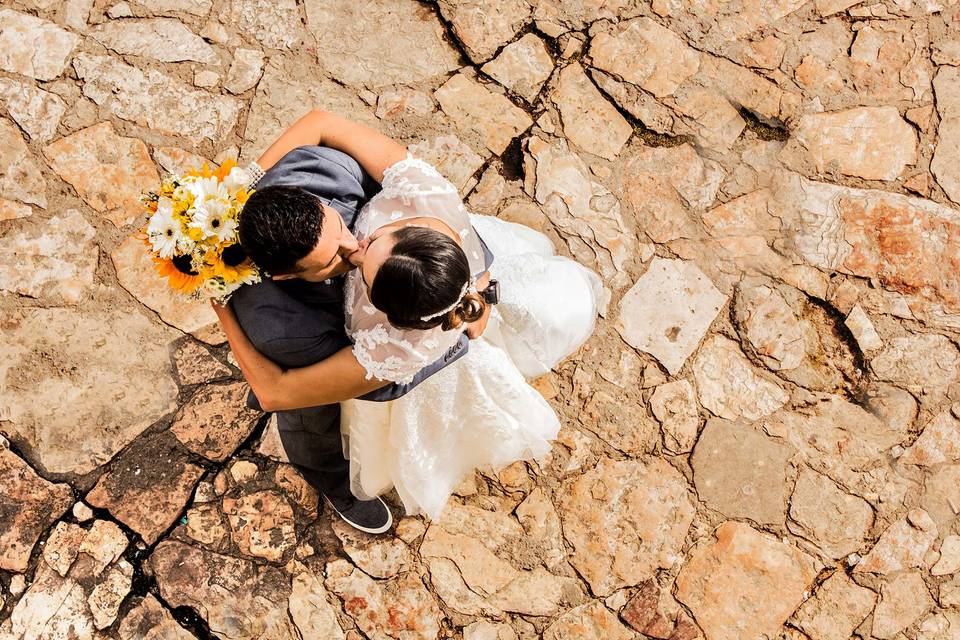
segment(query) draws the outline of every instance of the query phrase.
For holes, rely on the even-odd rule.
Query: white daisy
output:
[[[229,173],[224,179],[222,184],[230,194],[234,194],[240,189],[246,188],[251,180],[250,173],[245,169],[238,167],[233,167]]]
[[[147,233],[154,250],[161,258],[172,258],[176,253],[178,245],[184,241],[179,221],[174,218],[172,202],[166,198],[159,198],[157,210],[151,217],[147,229]]]
[[[237,222],[228,215],[230,207],[228,203],[217,199],[209,199],[204,202],[196,202],[192,208],[192,219],[190,226],[201,230],[206,237],[215,237],[221,242],[233,239],[236,231]]]

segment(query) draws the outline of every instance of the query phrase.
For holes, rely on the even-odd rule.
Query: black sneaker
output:
[[[393,522],[392,514],[383,500],[378,497],[374,499],[366,501],[351,497],[347,499],[324,497],[341,519],[358,530],[371,534],[379,534],[387,531],[391,526]]]

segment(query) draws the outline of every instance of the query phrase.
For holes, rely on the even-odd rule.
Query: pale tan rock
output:
[[[380,579],[391,578],[410,566],[413,560],[410,550],[400,539],[367,534],[360,532],[341,520],[337,519],[331,523],[333,531],[343,546],[343,550],[359,568],[372,577]]]
[[[223,509],[232,530],[231,537],[244,555],[262,558],[277,563],[288,550],[296,546],[297,540],[293,517],[293,511],[286,499],[279,493],[271,491],[261,491],[255,493],[244,495],[237,499],[225,498],[223,502]]]
[[[285,451],[279,434],[276,413],[270,417],[262,439],[259,444],[257,450],[258,454],[279,462],[289,462],[289,459]]]
[[[224,18],[225,23],[235,27],[242,32],[256,39],[265,47],[283,50],[293,49],[302,42],[304,35],[298,6],[294,0],[232,0],[225,9]]]
[[[13,608],[5,626],[0,628],[5,637],[13,638],[94,639],[95,628],[89,612],[83,587],[72,579],[64,579],[48,569],[41,567],[30,586]]]
[[[30,206],[0,198],[0,222],[5,221],[28,217],[33,214],[33,210]]]
[[[902,630],[911,625],[924,613],[933,606],[934,603],[919,571],[897,574],[881,587],[881,597],[873,616],[873,624],[871,634],[876,638],[887,640],[894,637]]]
[[[925,425],[921,434],[899,459],[899,463],[925,466],[930,466],[944,462],[952,462],[960,459],[960,421],[949,411],[943,411]]]
[[[21,136],[16,126],[6,119],[0,119],[0,197],[46,208],[46,184],[40,167]]]
[[[125,560],[120,560],[106,575],[105,579],[94,587],[87,600],[95,626],[101,630],[111,625],[116,619],[121,603],[131,589],[133,573],[133,566]]]
[[[177,388],[171,376],[167,344],[173,337],[172,332],[151,322],[134,308],[116,299],[106,302],[98,299],[80,309],[27,309],[5,314],[3,347],[0,351],[0,379],[7,380],[5,391],[0,397],[0,412],[4,417],[4,432],[25,439],[32,454],[47,471],[59,473],[87,473],[108,461],[148,426],[176,407]],[[111,362],[111,367],[90,367],[89,362]],[[69,411],[64,411],[64,397],[70,397]],[[43,394],[36,394],[37,388],[46,390]]]
[[[409,152],[431,164],[445,177],[456,186],[462,195],[476,172],[483,166],[485,159],[454,135],[443,135],[407,146]]]
[[[929,96],[933,71],[927,50],[931,36],[925,25],[906,20],[877,20],[869,21],[856,31],[856,37],[849,50],[849,71],[845,72],[847,82],[852,82],[861,95],[882,103],[899,100],[921,102]]]
[[[635,635],[621,623],[614,614],[604,606],[602,602],[596,601],[570,610],[556,620],[544,632],[542,637],[546,640],[565,640],[569,638],[576,638],[584,640],[631,640]]]
[[[518,640],[517,634],[509,625],[501,623],[495,624],[484,620],[480,620],[464,627],[463,632],[463,640]]]
[[[903,187],[908,190],[924,197],[929,197],[932,187],[932,178],[929,173],[921,173],[911,177],[903,182]]]
[[[262,77],[265,57],[261,51],[253,49],[237,48],[234,52],[234,56],[224,82],[224,88],[232,94],[241,94],[254,87]]]
[[[906,166],[917,163],[917,137],[913,128],[903,120],[895,107],[860,107],[843,111],[803,115],[785,153],[799,153],[801,147],[806,150],[817,171],[826,172],[835,168],[842,174],[877,180],[893,180],[900,176]]]
[[[871,364],[872,369],[879,379],[903,386],[909,390],[916,390],[945,386],[955,380],[960,370],[960,352],[945,336],[934,334],[915,334],[891,339],[884,350],[875,356]]]
[[[64,101],[56,94],[40,89],[28,84],[7,78],[0,78],[0,101],[6,108],[12,119],[33,139],[39,142],[46,142],[53,138],[67,107]]]
[[[158,147],[154,149],[154,157],[156,161],[167,174],[176,175],[180,175],[194,169],[200,169],[205,163],[212,169],[216,168],[216,165],[203,157],[177,147]]]
[[[256,464],[248,460],[237,460],[230,465],[229,470],[230,474],[234,481],[241,484],[249,481],[253,479],[257,476],[259,469]]]
[[[643,407],[636,404],[625,407],[622,398],[609,394],[604,391],[600,391],[593,394],[584,407],[581,422],[584,426],[613,447],[632,457],[651,452],[659,438],[659,431],[657,423],[649,417]]]
[[[112,125],[108,123],[102,123],[65,137],[45,147],[44,153],[53,168],[61,177],[72,185],[86,202],[120,229],[142,215],[143,206],[139,198],[143,192],[159,185],[159,177],[144,143],[138,139],[122,137],[116,134]]]
[[[376,128],[378,123],[367,106],[348,90],[311,69],[307,69],[296,59],[275,55],[270,58],[256,91],[247,120],[241,157],[241,164],[254,160],[293,122],[297,120],[308,108],[317,108],[340,114],[350,114],[350,118],[362,124]]]
[[[180,382],[185,385],[199,384],[231,375],[231,370],[213,357],[207,349],[192,340],[186,340],[176,349],[173,356]]]
[[[228,536],[228,530],[222,519],[219,509],[212,503],[194,505],[186,513],[186,520],[185,533],[189,538],[215,549],[219,549]]]
[[[659,98],[672,95],[685,80],[696,73],[700,64],[700,56],[695,50],[688,47],[681,37],[649,18],[643,17],[623,23],[615,34],[599,33],[593,38],[589,52],[594,66],[617,76],[644,89]]]
[[[693,506],[684,480],[674,469],[660,459],[652,459],[647,463],[636,461],[613,462],[603,459],[596,467],[573,480],[564,489],[559,507],[565,537],[574,550],[569,560],[589,583],[594,595],[605,596],[624,586],[632,585],[652,576],[658,569],[671,567],[680,560],[679,553],[693,518]]]
[[[351,86],[378,87],[388,85],[414,84],[438,76],[443,76],[459,67],[458,54],[445,40],[443,26],[428,9],[402,0],[365,0],[332,4],[316,0],[308,0],[305,4],[308,28],[317,39],[317,58],[320,66],[336,79]],[[390,35],[386,37],[369,37],[385,24],[390,24]]]
[[[213,0],[137,0],[137,3],[153,14],[172,13],[176,14],[183,13],[204,17],[209,13],[213,3]]]
[[[178,20],[167,18],[151,18],[153,19],[112,21],[97,26],[89,32],[89,36],[104,46],[122,55],[136,55],[164,62],[193,61],[211,65],[219,60],[213,49],[201,38],[193,33]]]
[[[649,94],[632,84],[622,81],[611,75],[591,67],[590,76],[604,93],[610,96],[618,105],[636,118],[645,126],[658,133],[672,133],[679,130],[685,131],[683,123],[676,117],[673,110],[663,105]],[[538,122],[547,133],[553,133],[548,128],[544,127],[542,123]]]
[[[495,59],[483,65],[482,71],[531,103],[535,100],[542,86],[552,72],[554,64],[544,42],[533,33],[529,33],[507,45]]]
[[[558,514],[554,506],[542,488],[536,487],[518,506],[516,510],[517,517],[526,534],[533,540],[537,541],[544,564],[550,569],[554,569],[560,566],[566,559],[566,552],[563,542],[562,525]]]
[[[944,538],[939,551],[940,556],[938,560],[931,570],[931,574],[935,576],[950,575],[960,571],[960,536],[954,535],[949,535]]]
[[[560,112],[564,134],[570,142],[592,154],[612,160],[616,157],[632,133],[632,127],[600,93],[586,75],[582,67],[577,63],[573,63],[560,70],[556,85],[550,93],[550,97]]]
[[[701,404],[718,416],[730,420],[742,417],[748,420],[756,420],[774,412],[787,401],[787,394],[780,386],[755,373],[735,342],[717,334],[706,341],[694,361],[692,368]]]
[[[194,636],[178,624],[167,610],[156,599],[153,595],[147,594],[140,603],[129,612],[120,624],[118,632],[120,640],[195,640]]]
[[[727,299],[692,262],[654,258],[646,272],[622,298],[620,304],[620,316],[615,326],[626,342],[636,348],[651,354],[673,374],[678,373],[687,359],[696,349]],[[651,298],[662,302],[655,307],[649,305]]]
[[[126,535],[119,526],[112,522],[103,520],[96,520],[87,531],[78,548],[78,553],[86,555],[93,560],[92,565],[83,566],[81,573],[88,573],[95,576],[103,574],[104,570],[119,558],[128,545],[129,541]]]
[[[328,594],[321,581],[314,573],[302,572],[294,576],[292,584],[292,590],[289,601],[289,608],[290,616],[297,628],[301,637],[334,640],[344,640],[345,636],[337,618],[334,607],[330,604]]]
[[[786,513],[787,486],[786,482],[787,462],[795,452],[793,447],[768,437],[749,425],[714,419],[707,422],[694,450],[691,460],[697,494],[709,506],[730,518],[746,518],[762,524],[783,524]]]
[[[345,610],[367,637],[382,638],[400,638],[412,640],[434,640],[438,636],[441,613],[435,599],[414,573],[405,573],[390,580],[379,582],[373,580],[344,560],[335,560],[327,565],[325,586],[347,604]]]
[[[243,382],[222,385],[209,385],[198,390],[188,403],[184,405],[173,419],[170,430],[188,449],[213,461],[225,461],[247,437],[253,429],[260,413],[245,406],[248,388]]]
[[[719,18],[716,26],[711,29],[710,35],[716,34],[727,40],[746,37],[756,30],[774,23],[794,12],[806,4],[806,0],[776,0],[772,2],[761,0],[749,0],[742,4],[741,8],[737,11]]]
[[[656,387],[650,399],[651,410],[662,426],[665,448],[674,453],[685,453],[691,451],[696,441],[700,420],[693,386],[685,379],[680,379]]]
[[[120,285],[144,305],[156,312],[164,322],[209,344],[220,344],[225,340],[211,306],[206,300],[188,300],[176,293],[170,286],[164,277],[158,274],[148,246],[135,234],[128,238],[114,249],[111,256]]]
[[[740,58],[746,66],[772,70],[779,68],[786,50],[786,45],[783,40],[773,35],[769,35],[757,40],[748,41],[743,43],[740,49]]]
[[[220,75],[214,71],[206,70],[200,70],[195,73],[193,82],[195,86],[203,88],[212,88],[217,86],[220,81]]]
[[[470,58],[477,64],[486,61],[503,45],[510,41],[527,19],[531,12],[529,3],[523,0],[496,0],[492,2],[485,2],[478,0],[440,0],[439,5],[441,13],[451,24],[453,31],[461,42]]]
[[[820,585],[811,597],[803,603],[793,616],[798,627],[812,640],[848,640],[854,631],[872,610],[877,600],[877,594],[853,582],[842,569],[836,571]]]
[[[723,58],[703,54],[701,58],[700,69],[695,77],[700,83],[721,93],[736,107],[745,107],[764,118],[786,120],[792,117],[798,100],[796,94],[789,93],[761,75]]]
[[[46,221],[39,227],[34,225],[16,234],[14,227],[0,238],[0,290],[25,295],[48,302],[74,304],[80,301],[94,285],[94,275],[98,262],[98,247],[93,241],[96,231],[77,210],[71,209]]]
[[[939,526],[945,527],[950,525],[960,513],[960,464],[943,464],[936,467],[925,477],[923,485],[923,492],[921,496],[921,505]]]
[[[461,73],[454,76],[438,89],[434,95],[444,112],[448,115],[459,130],[477,136],[488,149],[495,154],[501,154],[516,136],[530,127],[533,122],[526,113],[511,103],[506,97],[492,92],[476,81]]]
[[[804,467],[798,478],[790,502],[790,517],[798,526],[800,534],[816,543],[821,550],[836,560],[859,550],[869,532],[874,520],[873,512],[868,503],[861,498],[847,493],[829,478]]]
[[[960,639],[960,614],[950,611],[942,611],[929,614],[918,626],[916,636],[917,640],[956,640]]]
[[[109,18],[116,20],[124,18],[129,18],[135,16],[128,2],[121,0],[109,8],[106,13]]]
[[[390,120],[401,118],[405,116],[425,116],[435,111],[435,106],[431,97],[426,92],[407,88],[400,88],[396,90],[388,90],[379,95],[377,101],[376,114],[378,118]]]
[[[690,121],[693,133],[698,143],[707,148],[722,150],[729,149],[740,136],[747,125],[737,109],[722,92],[712,88],[705,88],[693,85],[681,87],[675,91],[674,102],[676,109]]]
[[[23,75],[43,81],[56,79],[64,70],[74,49],[80,40],[78,36],[57,26],[53,23],[5,8],[0,10],[0,70]]]
[[[736,640],[762,635],[773,637],[783,623],[803,600],[805,592],[816,576],[817,568],[814,559],[795,547],[752,529],[748,524],[726,521],[716,531],[716,541],[700,545],[694,551],[677,578],[676,597],[690,609],[706,636],[712,640]]]
[[[854,573],[875,573],[885,575],[920,566],[923,561],[923,557],[937,536],[937,525],[926,511],[918,509],[910,512],[906,518],[897,521],[885,530],[873,548],[854,568]]]
[[[874,351],[883,348],[883,342],[872,323],[869,317],[860,305],[855,305],[845,320],[845,324],[853,335],[861,349],[865,352]]]
[[[714,163],[702,159],[691,145],[685,144],[675,147],[642,147],[629,156],[623,170],[623,194],[633,209],[639,226],[650,239],[658,243],[665,243],[681,238],[689,238],[697,236],[697,230],[691,213],[709,208],[713,203],[723,177],[723,171]]]
[[[745,330],[746,337],[762,362],[773,371],[794,369],[801,364],[806,354],[802,325],[787,301],[775,288],[764,285],[743,284],[738,289],[735,312],[738,321]]]
[[[542,205],[544,213],[563,235],[580,239],[589,246],[582,256],[577,255],[576,244],[568,240],[572,252],[583,263],[588,265],[595,261],[602,277],[609,286],[619,288],[630,283],[623,269],[636,250],[636,241],[623,218],[620,205],[615,196],[602,184],[594,180],[592,174],[581,158],[570,151],[565,142],[548,143],[535,135],[527,144],[528,154],[525,158],[525,176],[534,183],[524,188]]]
[[[154,69],[141,70],[106,56],[97,56],[81,53],[74,58],[74,67],[83,84],[84,95],[119,118],[163,134],[219,142],[229,135],[236,124],[241,104],[234,98],[216,95],[195,89]]]
[[[960,139],[960,69],[950,66],[942,66],[937,74],[934,83],[940,120],[937,131],[938,140],[931,166],[931,170],[941,187],[954,202],[960,202],[960,171],[957,164],[960,159],[957,152],[957,144]]]
[[[825,17],[845,10],[862,2],[864,0],[816,0],[815,5],[816,9],[822,17]]]

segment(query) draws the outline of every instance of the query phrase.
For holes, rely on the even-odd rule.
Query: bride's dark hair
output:
[[[378,309],[386,314],[389,322],[396,327],[406,329],[429,329],[439,326],[448,330],[479,319],[485,310],[485,301],[474,291],[460,296],[471,277],[469,262],[462,248],[450,237],[438,231],[425,227],[407,226],[393,233],[394,245],[391,254],[378,269],[371,287],[371,302]],[[423,318],[436,314],[453,305],[450,311],[425,320]]]

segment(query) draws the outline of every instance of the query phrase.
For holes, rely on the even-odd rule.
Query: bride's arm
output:
[[[285,370],[258,352],[243,331],[233,311],[229,308],[213,304],[214,309],[243,374],[263,409],[269,411],[296,409],[340,402],[358,397],[385,386],[389,383],[375,378],[367,379],[365,370],[357,361],[350,347],[345,347],[333,355],[315,364],[305,367]]]
[[[321,145],[333,148],[352,156],[363,168],[366,172],[378,182],[382,182],[384,170],[406,157],[406,148],[390,138],[361,124],[340,117],[328,112],[314,109],[303,116],[284,132],[260,157],[257,162],[263,170],[267,170],[290,151],[298,147],[308,145]]]

